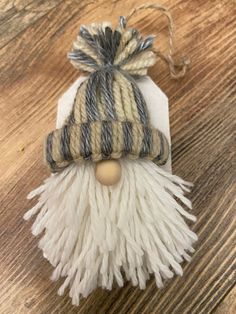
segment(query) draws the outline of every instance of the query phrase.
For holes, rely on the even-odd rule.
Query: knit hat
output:
[[[168,160],[169,146],[165,137],[159,130],[152,128],[145,100],[134,78],[146,75],[148,67],[153,65],[157,58],[152,50],[153,36],[142,38],[136,29],[127,28],[125,18],[121,17],[117,28],[113,31],[109,23],[93,24],[89,26],[82,26],[70,52],[68,56],[74,66],[83,71],[90,74],[78,89],[74,102],[72,111],[61,129],[56,129],[47,136],[45,147],[45,159],[51,171],[56,172],[64,168],[74,161],[90,160],[95,162],[106,159],[118,159],[122,157],[126,157],[131,159],[144,158],[152,160],[159,165],[163,164]]]

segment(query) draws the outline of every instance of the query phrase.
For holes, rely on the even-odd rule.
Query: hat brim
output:
[[[45,159],[46,163],[49,167],[50,171],[57,172],[63,169],[73,162],[84,160],[89,160],[95,162],[108,159],[118,159],[124,157],[131,159],[143,158],[153,160],[156,164],[161,165],[165,164],[168,158],[169,152],[169,144],[163,133],[158,130],[142,124],[127,121],[123,122],[113,121],[96,121],[92,122],[77,124],[70,124],[64,125],[61,129],[57,129],[48,135],[45,142]]]

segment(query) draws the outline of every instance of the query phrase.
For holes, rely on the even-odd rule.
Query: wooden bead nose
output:
[[[118,183],[121,177],[121,167],[119,161],[115,160],[104,160],[97,162],[95,168],[95,176],[98,181],[102,184],[106,186],[110,186],[115,184]]]

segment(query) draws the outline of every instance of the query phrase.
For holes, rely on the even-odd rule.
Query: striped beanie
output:
[[[153,36],[142,38],[136,29],[127,28],[125,18],[121,17],[117,28],[113,31],[109,23],[93,24],[81,27],[72,49],[68,56],[75,67],[90,74],[78,89],[75,97],[72,110],[61,129],[56,129],[47,136],[45,143],[45,156],[46,162],[52,172],[59,171],[75,161],[90,160],[95,162],[106,159],[118,159],[122,157],[126,157],[131,159],[144,158],[152,160],[159,165],[163,164],[167,161],[169,150],[169,145],[164,135],[158,130],[151,127],[146,102],[134,78],[146,75],[148,67],[153,65],[156,60],[155,54],[151,49],[153,41]]]

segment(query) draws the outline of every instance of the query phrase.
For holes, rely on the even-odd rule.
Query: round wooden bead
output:
[[[115,160],[103,160],[96,163],[95,174],[96,179],[102,184],[106,186],[110,186],[115,184],[118,183],[121,177],[121,167],[119,161]]]

